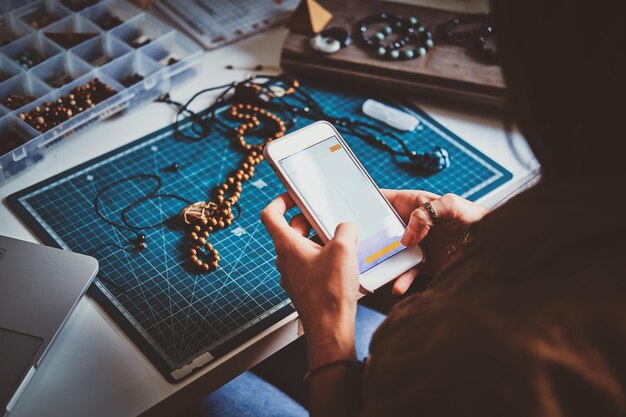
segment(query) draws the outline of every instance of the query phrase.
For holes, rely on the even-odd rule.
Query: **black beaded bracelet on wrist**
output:
[[[374,53],[379,57],[395,60],[408,60],[418,58],[427,54],[430,49],[434,46],[432,35],[422,24],[417,17],[404,17],[400,15],[391,15],[384,12],[365,17],[357,23],[357,30],[360,35],[363,46]],[[368,27],[375,24],[387,24],[381,29],[370,36]],[[392,35],[398,36],[394,41],[384,42]]]
[[[303,378],[303,382],[307,383],[311,378],[314,375],[322,371],[340,366],[347,367],[355,371],[359,374],[363,371],[364,362],[356,359],[339,359],[317,367],[307,372]]]

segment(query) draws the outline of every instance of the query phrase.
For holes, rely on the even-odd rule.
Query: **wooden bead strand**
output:
[[[237,140],[240,147],[245,151],[253,151],[262,152],[265,144],[284,135],[286,131],[286,125],[278,116],[257,106],[238,104],[231,107],[230,111],[230,115],[237,120],[241,120],[241,124],[237,130]],[[275,125],[276,129],[275,133],[260,143],[254,145],[247,142],[244,135],[248,129],[253,129],[261,125],[261,121]]]
[[[201,271],[207,272],[216,270],[221,259],[217,250],[208,241],[212,233],[230,226],[234,220],[233,207],[240,199],[244,183],[252,178],[255,172],[255,167],[263,161],[262,151],[267,143],[284,135],[286,131],[286,125],[278,116],[256,105],[239,103],[231,106],[229,113],[232,118],[241,123],[236,130],[237,143],[244,152],[244,157],[240,162],[238,166],[215,191],[215,201],[203,201],[192,204],[184,208],[180,214],[182,221],[189,226],[189,235],[190,247],[188,253],[188,260]],[[245,137],[246,131],[260,127],[262,123],[271,133],[256,144],[249,144]],[[299,84],[295,80],[288,90],[288,94],[293,93]]]

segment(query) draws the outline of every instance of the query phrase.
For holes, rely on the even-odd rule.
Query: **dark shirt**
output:
[[[473,227],[470,241],[459,256],[442,270],[426,291],[406,299],[395,307],[372,339],[371,355],[364,374],[364,416],[480,416],[626,416],[626,196],[626,178],[612,178],[571,181],[544,181],[491,213]]]

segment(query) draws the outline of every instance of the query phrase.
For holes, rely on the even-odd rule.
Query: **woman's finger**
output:
[[[428,234],[433,224],[433,220],[431,219],[429,214],[424,207],[419,207],[412,211],[405,231],[401,239],[402,246],[412,246],[417,244],[423,240]]]
[[[427,201],[431,201],[440,197],[438,195],[430,192],[418,190],[397,190],[381,189],[382,192],[403,220],[403,221],[408,222],[411,212]]]
[[[444,217],[448,219],[457,219],[467,224],[476,222],[482,219],[488,212],[488,210],[479,205],[454,194],[445,194],[437,200],[440,206],[439,210],[443,212]]]
[[[356,247],[356,245],[358,238],[358,232],[357,228],[353,223],[347,222],[341,222],[336,228],[335,233],[332,240],[335,245],[340,245],[346,248]]]
[[[401,295],[405,294],[413,282],[416,277],[418,272],[417,267],[414,267],[400,275],[395,281],[392,287],[392,293],[395,295]]]
[[[439,221],[443,222],[450,221],[456,222],[463,225],[468,225],[478,221],[487,214],[488,210],[459,196],[452,194],[447,194],[439,198],[430,201],[430,208],[424,205],[412,211],[406,230],[401,240],[402,245],[409,246],[419,244],[426,236],[435,223]]]
[[[311,229],[311,226],[303,214],[299,213],[291,218],[289,225],[304,237],[308,237]]]
[[[289,225],[284,217],[287,210],[295,206],[293,199],[286,193],[280,195],[266,206],[260,213],[260,220],[268,231],[276,246],[281,241],[293,239],[293,235],[299,236]]]
[[[431,210],[429,211],[424,205],[412,211],[404,234],[400,242],[405,246],[411,246],[419,244],[428,234],[430,230],[434,225],[435,221],[445,221],[455,216],[457,212],[455,203],[451,201],[442,202],[443,197],[430,201]]]

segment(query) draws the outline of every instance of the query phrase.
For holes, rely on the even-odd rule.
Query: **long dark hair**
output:
[[[601,171],[626,171],[626,154],[619,151],[626,146],[626,71],[626,0],[596,0],[592,2],[579,0],[492,0],[491,4],[495,19],[496,35],[504,74],[508,88],[510,110],[541,164],[544,176],[592,175]]]

